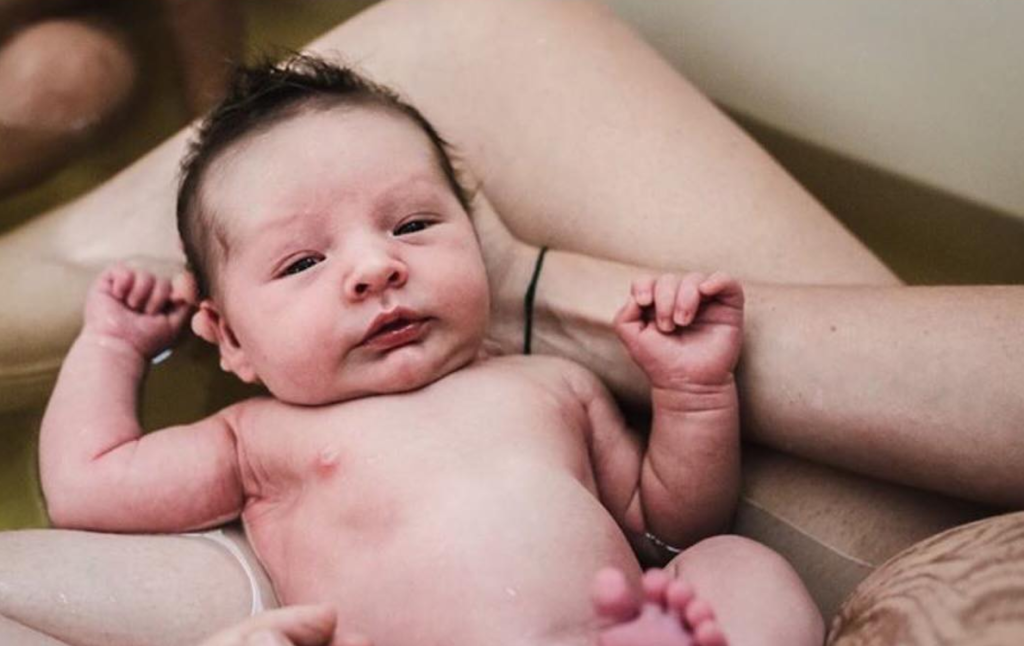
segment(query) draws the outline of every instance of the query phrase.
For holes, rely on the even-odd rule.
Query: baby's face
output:
[[[488,321],[489,297],[484,265],[470,219],[445,180],[428,138],[410,121],[389,112],[360,108],[307,112],[239,143],[212,167],[204,183],[202,201],[225,228],[229,248],[217,275],[223,363],[245,380],[260,380],[278,399],[298,404],[323,404],[372,394],[398,392],[421,387],[470,362],[479,350]]]

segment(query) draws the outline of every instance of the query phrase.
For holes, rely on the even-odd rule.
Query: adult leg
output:
[[[601,644],[607,646],[639,646],[652,643],[685,644],[688,630],[697,644],[704,646],[750,646],[755,645],[820,646],[824,636],[824,625],[821,616],[796,573],[780,556],[758,543],[736,536],[717,536],[700,542],[676,557],[664,571],[649,571],[644,573],[640,591],[633,590],[624,573],[613,570],[600,572],[594,582],[593,599],[601,627]]]
[[[375,76],[400,88],[454,141],[500,213],[519,235],[562,248],[651,265],[727,269],[741,277],[784,282],[893,282],[892,275],[728,119],[606,10],[582,2],[523,0],[462,1],[394,0],[377,5],[316,41],[311,49],[357,63]],[[84,286],[95,271],[114,260],[134,256],[164,265],[181,262],[173,225],[174,173],[186,140],[182,133],[99,189],[9,235],[1,242],[0,267],[15,276],[26,263],[36,267],[29,280],[12,283],[8,300],[27,306],[6,308],[0,315],[0,329],[15,330],[18,341],[0,346],[0,363],[11,400],[38,397],[77,324]]]
[[[229,551],[209,539],[177,536],[130,536],[51,530],[0,533],[0,643],[65,643],[78,646],[194,645],[206,636],[249,615],[252,601],[250,582],[243,568]],[[266,588],[261,592],[274,606],[272,593]]]
[[[312,43],[311,50],[357,62],[375,76],[401,89],[454,141],[496,209],[515,234],[534,243],[650,266],[726,269],[743,278],[786,283],[894,283],[893,275],[838,223],[744,133],[638,37],[599,5],[575,1],[495,0],[488,2],[399,0],[378,5]]]
[[[717,536],[700,542],[680,554],[665,568],[671,576],[689,582],[701,599],[708,601],[731,646],[782,644],[789,646],[816,646],[823,643],[825,630],[821,615],[796,573],[782,557],[756,542],[736,536]]]

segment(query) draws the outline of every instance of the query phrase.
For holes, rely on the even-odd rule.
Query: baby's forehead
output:
[[[220,222],[230,227],[233,220],[263,219],[269,213],[317,211],[325,205],[364,197],[368,199],[397,202],[409,197],[438,192],[447,194],[452,192],[441,163],[427,135],[408,119],[385,111],[363,111],[359,112],[319,113],[297,116],[272,128],[247,136],[212,162],[200,191],[201,200]]]

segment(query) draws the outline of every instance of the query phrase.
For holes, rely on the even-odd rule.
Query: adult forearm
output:
[[[745,348],[738,376],[745,437],[801,456],[890,480],[994,503],[1021,506],[1024,502],[1024,396],[1024,344],[1019,331],[1024,316],[1024,287],[791,287],[748,284]],[[641,404],[648,398],[646,379],[631,362],[612,331],[611,321],[640,268],[559,252],[547,254],[534,312],[534,351],[570,357],[592,368],[621,398]]]
[[[1024,316],[1024,287],[760,287],[749,291],[746,356],[742,362],[741,399],[747,419],[748,436],[760,442],[852,470],[963,497],[1015,507],[1024,506],[1024,374],[1024,337],[1019,333]]]

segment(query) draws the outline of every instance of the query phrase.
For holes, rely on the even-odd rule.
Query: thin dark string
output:
[[[546,247],[541,247],[537,258],[532,276],[525,295],[524,304],[524,317],[525,321],[524,330],[524,338],[523,351],[525,355],[531,354],[532,323],[533,313],[533,307],[536,290],[544,258],[548,248]]]

